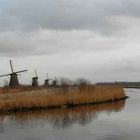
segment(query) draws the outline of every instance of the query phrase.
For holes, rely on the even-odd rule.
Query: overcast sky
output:
[[[90,80],[94,82],[101,81],[140,81],[140,5],[140,0],[0,0],[0,74],[10,73],[10,69],[8,60],[12,58],[15,70],[28,69],[28,72],[21,75],[20,80],[23,83],[31,83],[31,77],[34,76],[34,69],[36,68],[40,77],[40,82],[41,84],[46,77],[46,73],[49,73],[51,78],[58,77],[66,77],[72,79],[82,77]],[[0,79],[0,84],[3,84],[3,81],[9,79],[6,77]]]

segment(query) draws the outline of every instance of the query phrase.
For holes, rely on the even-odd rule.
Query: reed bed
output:
[[[54,88],[47,90],[47,89],[43,91],[44,90],[32,91],[31,93],[28,91],[24,93],[23,91],[21,95],[21,93],[0,95],[0,112],[17,111],[24,111],[41,109],[59,108],[71,107],[80,105],[93,104],[101,103],[106,102],[110,102],[126,98],[123,88],[120,86],[101,86],[81,85],[83,86],[73,87],[64,87]],[[35,91],[35,95],[34,93]]]

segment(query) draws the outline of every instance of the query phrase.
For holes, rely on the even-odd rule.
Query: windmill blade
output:
[[[35,73],[36,77],[38,77],[36,69],[35,68]]]
[[[47,79],[49,80],[53,80],[51,79],[50,79],[48,73],[47,74]]]
[[[47,79],[49,79],[49,76],[47,72]]]
[[[3,77],[11,75],[12,74],[7,74],[3,75],[0,75],[0,77]]]
[[[17,74],[18,73],[27,72],[27,70],[20,70],[22,71],[13,72]]]
[[[12,62],[13,61],[9,60],[12,73],[14,73]]]

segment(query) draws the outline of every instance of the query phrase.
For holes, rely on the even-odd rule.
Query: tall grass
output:
[[[46,94],[44,91],[35,91],[36,93],[35,95],[33,90],[30,94],[30,92],[26,92],[22,94],[18,93],[19,94],[11,94],[0,96],[0,110],[1,112],[14,111],[23,111],[41,109],[48,108],[65,107],[81,105],[104,102],[113,101],[125,98],[125,94],[122,87],[118,86],[98,86],[84,85],[80,85],[82,86],[75,87],[71,87],[65,86],[67,87],[61,87],[48,90],[46,88]],[[44,93],[41,94],[41,92],[44,92]]]

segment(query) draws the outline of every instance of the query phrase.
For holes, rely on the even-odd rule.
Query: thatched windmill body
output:
[[[47,73],[47,78],[44,83],[44,86],[47,87],[49,86],[49,81],[52,79],[50,79],[48,74]]]
[[[38,75],[36,69],[35,71],[35,77],[32,78],[32,86],[34,87],[38,87],[39,83],[38,85]]]
[[[52,81],[52,85],[53,87],[57,87],[57,80],[55,76],[55,80]]]
[[[9,74],[1,75],[0,77],[10,76],[9,88],[10,87],[16,87],[20,85],[19,82],[18,78],[18,74],[22,73],[27,71],[28,70],[23,70],[14,72],[12,62],[13,61],[9,60],[11,69],[11,73]]]

